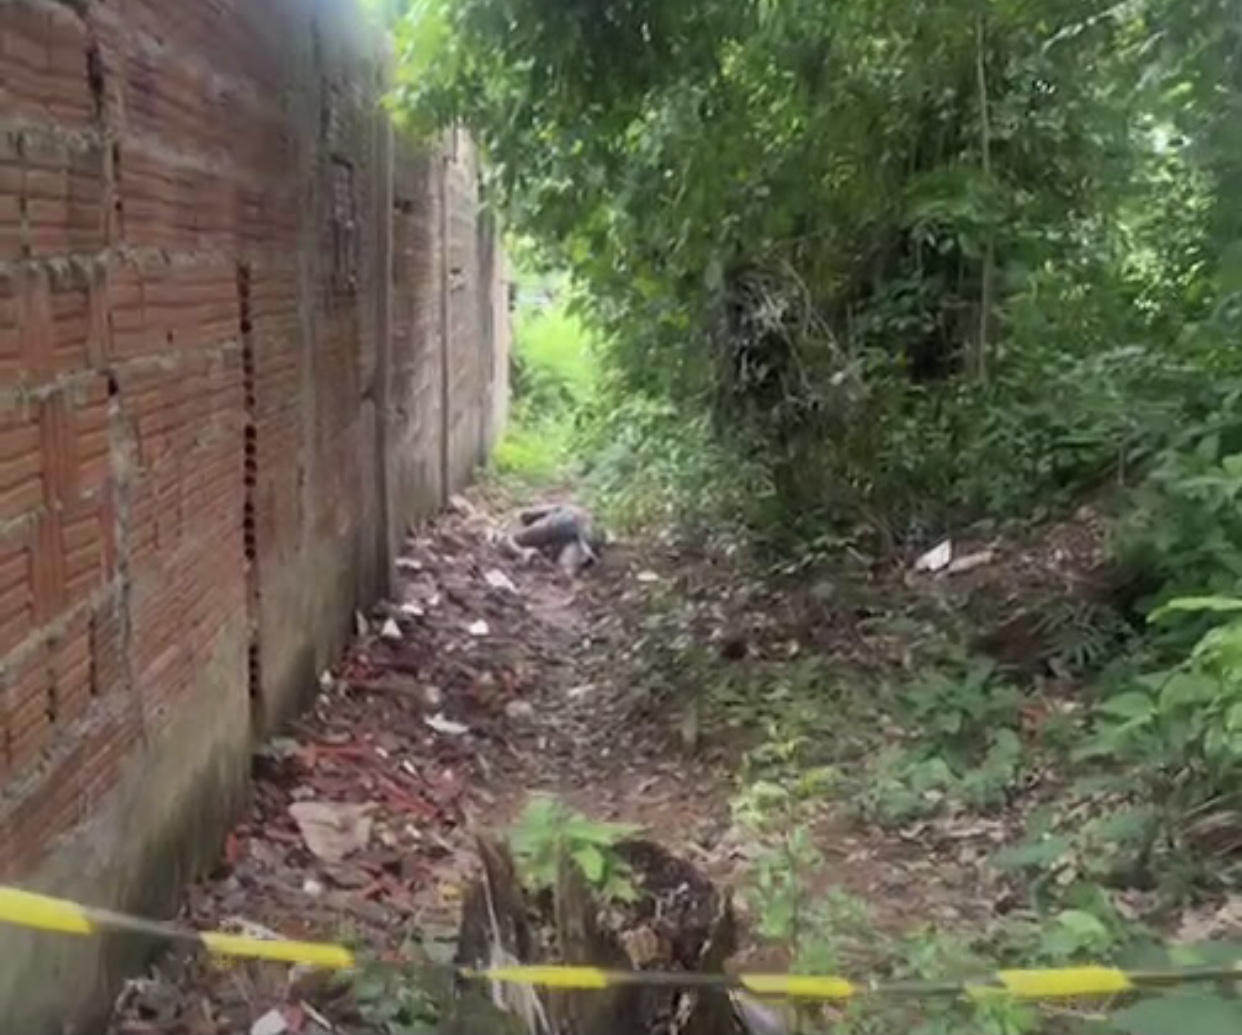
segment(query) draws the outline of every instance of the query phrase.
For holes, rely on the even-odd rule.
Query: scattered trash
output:
[[[382,638],[391,641],[400,641],[403,637],[400,627],[394,619],[388,617],[385,621],[381,629],[380,634]]]
[[[281,1009],[274,1008],[265,1013],[251,1025],[250,1035],[284,1035],[291,1031]]]
[[[941,571],[951,563],[953,554],[952,543],[950,539],[946,539],[919,557],[916,561],[914,567],[916,571],[935,573]]]
[[[296,823],[306,845],[317,858],[328,863],[339,863],[351,853],[365,846],[370,838],[372,824],[370,804],[331,803],[311,800],[292,803],[288,811]]]
[[[524,721],[534,718],[535,714],[535,708],[531,702],[524,700],[509,701],[505,708],[506,717],[513,721]]]
[[[635,577],[637,582],[644,583],[654,583],[659,581],[660,577],[657,573],[649,570],[644,570],[637,573]]]
[[[401,614],[408,617],[417,618],[424,617],[426,612],[421,606],[410,603],[403,603],[398,609]]]
[[[950,575],[961,574],[992,563],[995,559],[996,555],[994,550],[987,549],[953,559],[945,571]]]
[[[369,635],[370,631],[370,627],[368,621],[361,611],[355,611],[355,632],[358,637],[365,637]]]
[[[316,880],[309,878],[303,882],[303,891],[309,896],[313,898],[317,898],[323,894],[324,890],[323,884]]]
[[[440,712],[424,719],[425,725],[439,733],[451,736],[463,736],[469,732],[469,727],[464,724],[448,719]]]
[[[516,594],[518,590],[517,586],[507,574],[498,569],[490,569],[484,573],[484,579],[490,587]]]
[[[469,633],[473,636],[478,637],[484,637],[490,634],[490,629],[489,624],[484,620],[480,619],[471,623],[468,628]]]

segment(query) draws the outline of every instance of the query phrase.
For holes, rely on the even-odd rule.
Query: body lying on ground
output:
[[[508,538],[518,552],[534,551],[553,561],[569,574],[576,574],[598,562],[604,539],[602,532],[596,528],[591,515],[586,509],[572,504],[551,504],[524,509],[518,516],[521,527]]]

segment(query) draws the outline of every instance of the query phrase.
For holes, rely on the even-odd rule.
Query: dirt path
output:
[[[870,696],[891,680],[906,681],[923,669],[925,644],[944,641],[947,617],[955,642],[968,642],[973,614],[1024,616],[1023,601],[1060,593],[1099,560],[1099,531],[1082,518],[1032,539],[987,543],[988,563],[945,581],[897,568],[835,573],[831,582],[785,582],[746,571],[727,544],[659,543],[642,551],[618,543],[601,567],[574,581],[545,564],[524,565],[507,558],[492,538],[505,519],[504,504],[474,493],[408,540],[394,598],[360,619],[357,638],[302,720],[255,755],[253,805],[229,838],[216,871],[189,891],[182,919],[196,927],[278,932],[281,936],[350,941],[381,954],[398,950],[412,938],[436,959],[450,956],[462,889],[474,867],[474,834],[505,828],[534,791],[552,793],[593,818],[629,821],[721,882],[736,883],[749,849],[729,823],[745,749],[768,738],[767,722],[810,710],[809,737],[826,745],[834,765],[856,776],[895,731],[878,730]],[[1006,894],[986,859],[1020,830],[1025,799],[987,817],[955,810],[901,827],[860,824],[853,803],[828,795],[811,827],[824,864],[799,880],[812,898],[839,890],[870,909],[863,940],[925,924],[938,931],[986,932]],[[110,1035],[283,1035],[289,1033],[377,1035],[385,1030],[351,1016],[348,995],[332,995],[321,976],[275,965],[168,959],[121,997]],[[688,752],[679,718],[697,697],[717,725],[701,730],[696,750]],[[1021,622],[1006,619],[1002,647],[1043,664]],[[780,951],[753,951],[750,962],[782,964]],[[1051,699],[1074,689],[1040,677]],[[1042,690],[1030,698],[1037,722]]]
[[[253,808],[230,835],[217,870],[189,891],[182,920],[197,926],[336,940],[347,936],[377,951],[391,951],[413,932],[430,942],[454,937],[461,887],[473,864],[472,836],[508,825],[532,791],[552,792],[593,817],[639,823],[672,849],[705,856],[727,825],[726,767],[672,753],[661,731],[627,722],[631,694],[614,662],[626,632],[618,612],[650,583],[623,546],[611,555],[607,567],[572,581],[546,563],[521,564],[506,558],[489,537],[502,519],[478,499],[459,498],[449,513],[409,540],[400,564],[397,597],[360,620],[357,639],[335,672],[324,674],[316,703],[293,728],[256,753]],[[300,1003],[314,999],[304,974],[274,965],[165,959],[148,979],[133,982],[120,999],[111,1031],[115,1035],[247,1033],[264,1017],[279,1032],[273,1010],[282,1010],[286,1031],[365,1031],[360,1027],[328,1028]],[[343,836],[328,829],[335,822],[347,828]]]

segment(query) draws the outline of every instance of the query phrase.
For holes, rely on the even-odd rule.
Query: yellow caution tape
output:
[[[616,971],[584,966],[529,965],[476,970],[450,968],[467,978],[560,989],[597,990],[620,985],[739,988],[757,995],[839,1001],[859,996],[965,996],[976,998],[1003,995],[1026,1000],[1105,996],[1141,989],[1160,988],[1200,982],[1236,982],[1242,980],[1241,960],[1226,966],[1133,972],[1098,965],[1040,970],[1001,970],[990,976],[962,983],[903,982],[858,984],[842,977],[783,974],[740,974],[685,972]],[[357,963],[354,953],[344,945],[251,937],[223,932],[202,932],[95,908],[16,888],[0,886],[0,922],[62,934],[91,935],[110,930],[131,932],[200,946],[210,953],[333,969],[353,969]]]
[[[1122,970],[1097,966],[1040,970],[1003,970],[998,973],[999,982],[1010,995],[1023,999],[1065,998],[1089,995],[1116,994],[1132,990],[1134,985],[1129,976]]]
[[[0,886],[0,922],[58,933],[90,935],[110,930],[130,932],[199,945],[214,954],[282,962],[332,969],[349,969],[355,966],[355,955],[342,945],[251,937],[223,932],[198,932],[171,925],[84,906],[65,900],[10,887]]]

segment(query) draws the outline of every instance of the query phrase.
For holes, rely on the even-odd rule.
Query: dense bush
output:
[[[970,517],[1025,514],[1062,503],[1084,484],[1132,470],[1181,423],[1211,364],[1225,362],[1220,328],[1230,315],[1222,292],[1239,263],[1224,253],[1231,208],[1218,190],[1236,171],[1226,85],[1237,75],[1236,28],[1222,0],[1106,6],[1066,0],[1041,5],[913,4],[896,19],[889,3],[707,0],[669,6],[636,0],[553,5],[545,0],[422,0],[399,21],[401,72],[394,108],[419,127],[463,121],[484,147],[494,194],[509,220],[576,280],[607,345],[601,353],[613,402],[642,397],[649,451],[675,438],[684,420],[760,477],[772,498],[748,518],[815,537],[828,528],[867,531],[886,544]]]

